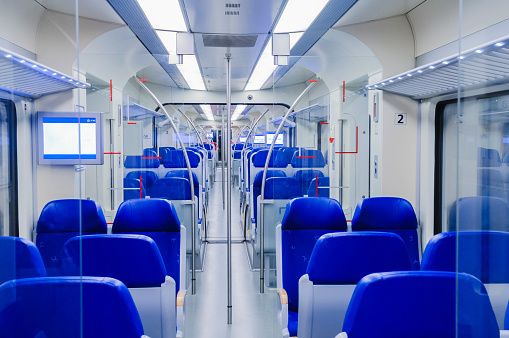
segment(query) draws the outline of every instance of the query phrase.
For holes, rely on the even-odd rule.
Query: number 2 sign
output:
[[[394,124],[397,125],[406,125],[407,123],[407,113],[396,113],[395,115]]]

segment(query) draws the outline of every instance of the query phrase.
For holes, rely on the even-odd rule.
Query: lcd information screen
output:
[[[206,132],[206,137],[210,139],[214,138],[213,137],[213,133],[211,132],[207,133]]]
[[[241,143],[245,143],[247,140],[247,136],[240,136],[239,142]]]
[[[277,139],[275,143],[276,147],[278,145],[283,146],[284,144],[284,134],[280,133],[279,132]],[[275,135],[275,133],[267,133],[267,145],[271,145]]]
[[[254,144],[265,144],[265,136],[263,135],[255,135],[254,140]]]

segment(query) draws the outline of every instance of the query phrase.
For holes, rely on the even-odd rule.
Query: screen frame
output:
[[[265,145],[266,141],[266,139],[265,135],[255,135],[253,140],[253,144],[261,144]],[[259,137],[263,137],[263,142],[256,142],[256,138]]]
[[[284,146],[284,133],[280,132],[278,135],[278,139],[280,137],[282,138],[282,142],[278,144],[277,142],[277,138],[276,141],[275,146]],[[269,135],[275,136],[275,131],[274,133],[270,132],[271,133],[267,133],[267,143],[266,143],[269,147],[272,143],[272,140],[269,141]],[[273,136],[272,139],[274,138]]]
[[[39,111],[37,114],[37,120],[38,164],[41,165],[104,165],[104,142],[103,113],[99,112],[55,112]],[[43,122],[43,118],[96,118],[96,159],[44,159],[44,145]]]

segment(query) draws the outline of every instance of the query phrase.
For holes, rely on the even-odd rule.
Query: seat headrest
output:
[[[509,283],[509,264],[507,264],[507,257],[509,257],[509,233],[496,231],[457,231],[438,234],[431,238],[427,245],[423,255],[421,266],[421,270],[448,271],[455,271],[457,270],[470,274],[478,278],[484,283]]]
[[[347,230],[347,224],[345,216],[341,206],[337,200],[329,198],[311,197],[302,197],[291,200],[287,205],[286,210],[282,220],[282,230],[292,230],[315,229],[333,230],[336,231]]]
[[[146,195],[145,185],[142,183],[140,184],[141,180],[133,178],[127,178],[127,177],[123,179],[123,187],[125,188],[129,188],[129,190],[124,190],[124,199],[128,199],[135,198],[144,198]],[[140,185],[141,187],[141,197],[140,196]],[[137,190],[132,190],[133,188]]]
[[[82,232],[88,232],[107,233],[107,224],[101,207],[97,202],[90,200],[68,199],[62,200],[55,200],[47,203],[41,212],[37,225],[37,233],[79,232],[81,223]]]
[[[152,199],[141,199],[124,201],[119,207],[114,220],[113,229],[114,232],[146,232],[169,231],[175,232],[180,231],[180,222],[172,202],[164,199]]]
[[[460,231],[469,230],[490,230],[509,231],[509,204],[504,200],[500,198],[489,196],[474,196],[461,198],[453,203],[449,213],[449,231],[456,231],[458,223]],[[457,215],[459,215],[459,223],[457,220]]]
[[[498,150],[480,147],[478,149],[478,167],[500,167],[501,165],[501,160]]]
[[[52,337],[87,337],[141,337],[144,333],[141,319],[128,289],[123,283],[113,278],[93,277],[44,277],[13,280],[0,285],[0,337],[11,337],[15,335],[21,337],[33,337],[37,336]]]
[[[6,281],[13,279],[36,277],[46,277],[46,269],[40,253],[35,244],[28,240],[23,238],[13,237],[0,237],[0,284]]]
[[[256,167],[264,167],[268,155],[269,149],[262,149],[253,154],[252,158],[253,166]],[[276,150],[273,150],[269,162],[269,167],[274,167],[274,161]]]
[[[285,149],[287,148],[282,148],[277,151],[275,159],[275,166],[278,167],[284,167],[288,166],[289,163],[286,158],[285,153]]]
[[[350,337],[412,337],[418,332],[420,337],[499,337],[499,331],[494,312],[484,285],[476,278],[467,274],[446,272],[409,271],[410,272],[388,272],[371,274],[361,279],[357,285],[351,299],[344,319],[343,330]],[[460,315],[456,316],[457,309]]]
[[[308,196],[323,197],[327,197],[329,196],[330,178],[328,177],[318,177],[318,184],[316,178],[316,177],[312,179],[308,188],[307,194]],[[318,190],[318,195],[317,192],[317,186],[319,187]],[[326,189],[322,187],[327,187],[327,189]]]
[[[183,150],[180,149],[176,150],[172,150],[168,152],[164,159],[163,164],[165,168],[187,168],[187,166],[183,152]],[[197,168],[200,162],[200,158],[194,151],[190,150],[186,150],[191,168]]]
[[[163,198],[171,200],[191,200],[191,186],[189,180],[185,178],[175,177],[164,177],[166,178],[159,179],[155,181],[152,187],[151,196],[153,198]]]
[[[316,243],[308,264],[307,271],[310,280],[315,284],[356,284],[363,277],[374,272],[400,271],[413,270],[404,241],[397,235],[392,233],[372,232],[351,232],[349,233],[332,233],[321,236]]]
[[[388,229],[417,229],[417,219],[412,205],[406,200],[402,198],[392,197],[374,197],[362,199],[357,205],[352,220],[352,230],[365,230]]]
[[[187,170],[171,170],[166,173],[165,178],[173,177],[184,178],[188,180],[189,180],[189,171]],[[196,173],[194,172],[192,172],[193,183],[195,184],[199,184],[199,181]]]
[[[208,143],[204,143],[204,146],[206,150],[213,150],[213,145]]]
[[[286,175],[283,171],[279,170],[275,170],[267,169],[266,179],[274,177],[286,177]],[[257,172],[255,178],[253,182],[253,186],[256,187],[261,187],[262,183],[263,175],[263,170]]]
[[[291,162],[292,167],[297,168],[321,168],[325,167],[325,161],[322,153],[318,150],[307,150],[301,154],[300,156],[298,152],[294,152]]]
[[[299,151],[299,148],[297,147],[287,147],[289,148],[284,148],[284,154],[286,158],[287,163],[291,163],[292,160],[295,153]]]
[[[62,263],[61,270],[63,275],[76,276],[82,275],[89,276],[111,277],[119,280],[129,287],[158,287],[165,282],[166,270],[163,260],[157,245],[150,237],[139,235],[110,235],[98,235],[76,236],[67,241],[62,250],[61,259]]]
[[[232,150],[242,150],[244,147],[244,143],[239,143],[232,145]]]
[[[147,180],[151,182],[152,182],[158,179],[158,175],[153,171],[148,170],[144,171],[132,171],[128,173],[127,172],[126,178],[130,178],[139,179],[141,174],[142,177],[142,180],[146,181]]]
[[[291,177],[270,177],[266,181],[264,196],[265,199],[290,199],[298,197],[302,197],[301,186],[298,181]]]
[[[312,169],[306,169],[304,170],[299,170],[294,173],[294,178],[299,181],[309,181],[318,176],[318,178],[323,177],[324,177],[324,175],[320,170]]]

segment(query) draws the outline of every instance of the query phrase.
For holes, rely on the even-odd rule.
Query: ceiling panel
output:
[[[79,16],[82,17],[104,21],[120,24],[124,24],[124,22],[105,0],[81,0],[79,3]],[[75,0],[38,0],[36,1],[47,9],[71,15],[75,15]]]

